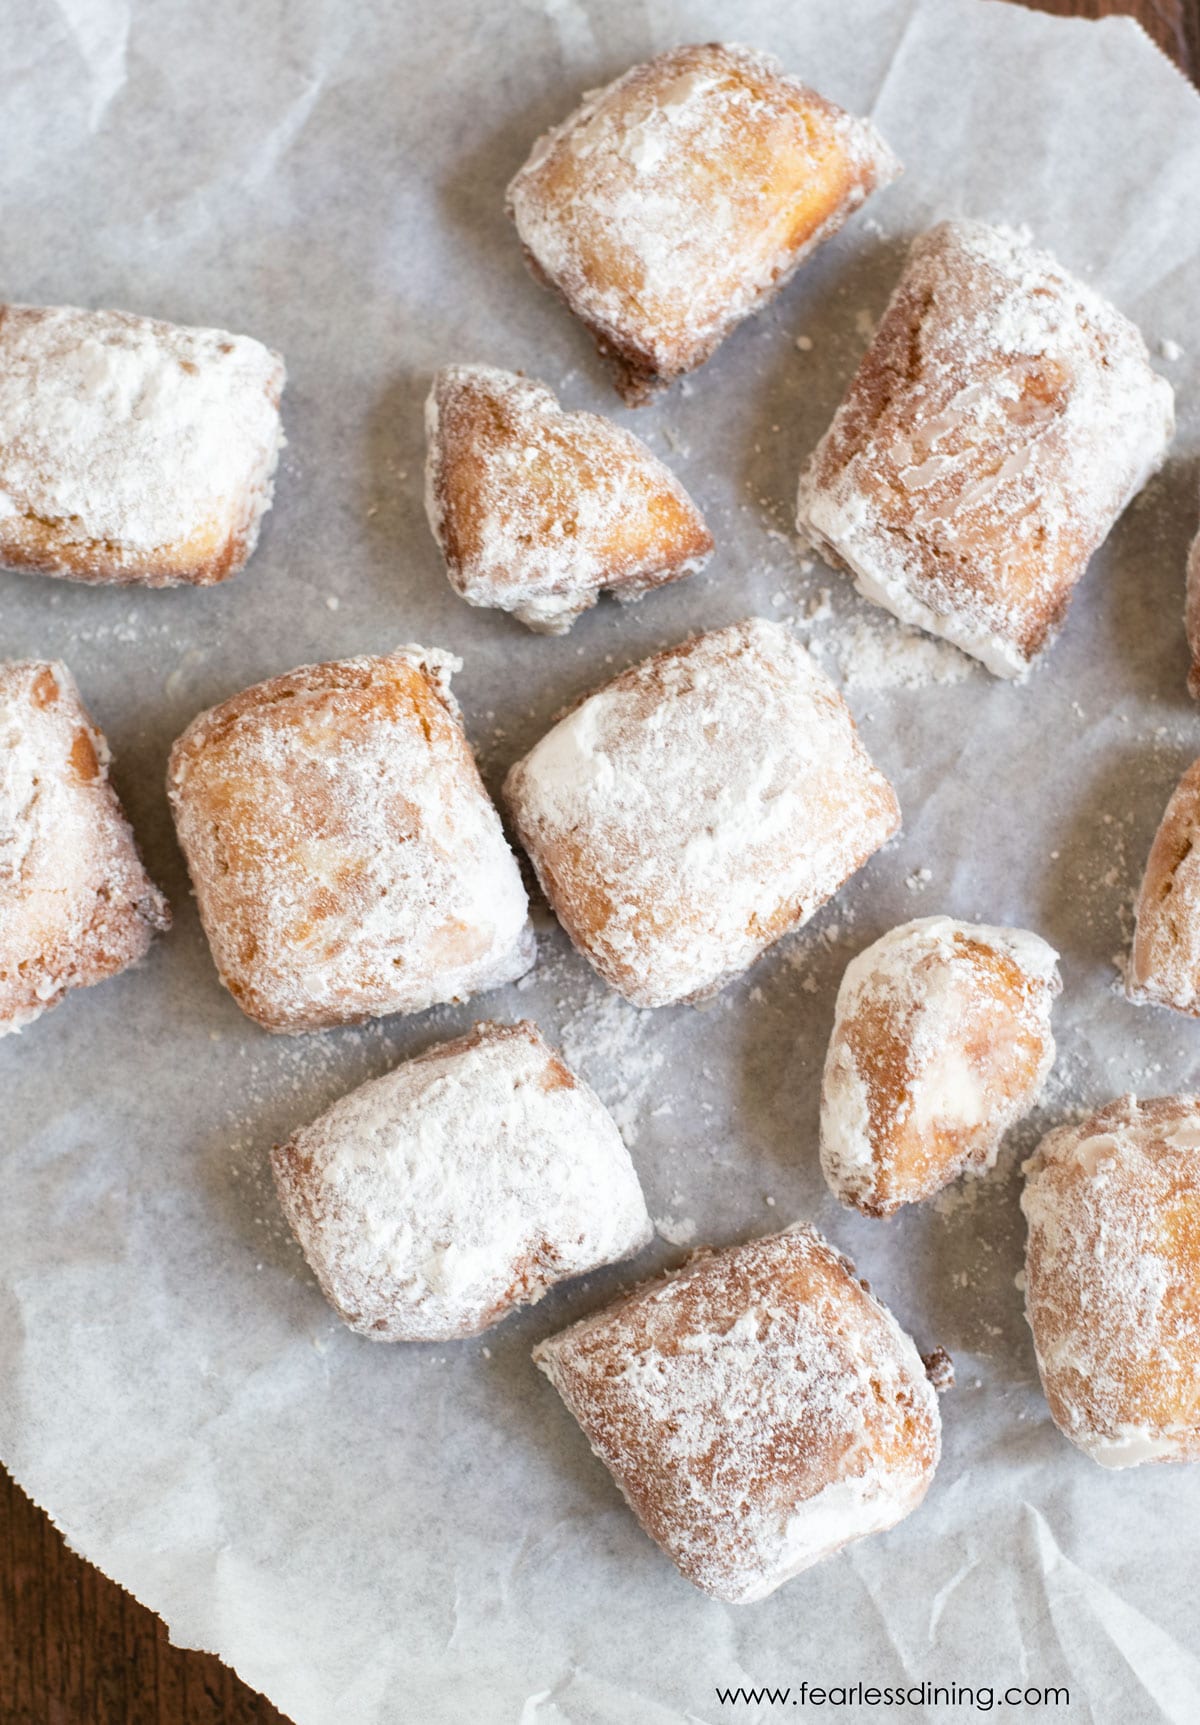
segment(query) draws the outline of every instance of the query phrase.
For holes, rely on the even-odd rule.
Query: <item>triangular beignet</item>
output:
[[[432,529],[445,556],[451,585],[471,604],[508,610],[537,632],[561,633],[607,589],[625,601],[700,569],[714,545],[700,512],[677,479],[635,435],[592,413],[564,411],[549,388],[513,373],[479,365],[454,365],[439,371],[427,402],[427,508]]]

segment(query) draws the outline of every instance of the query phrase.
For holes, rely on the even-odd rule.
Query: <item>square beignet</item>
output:
[[[530,1022],[480,1023],[465,1037],[440,1045],[351,1092],[272,1153],[272,1165],[283,1210],[326,1297],[350,1328],[377,1341],[432,1341],[473,1335],[503,1319],[514,1307],[536,1303],[555,1283],[629,1256],[648,1244],[653,1232],[637,1177],[617,1127],[593,1092],[571,1073]]]
[[[1200,763],[1198,759],[1184,774],[1169,801],[1153,841],[1136,904],[1136,928],[1126,982],[1128,997],[1135,1002],[1169,1007],[1188,1016],[1200,1017]]]
[[[1141,1101],[1127,1094],[1077,1124],[1062,1126],[1045,1137],[1026,1167],[1028,1177],[1021,1204],[1028,1226],[1025,1279],[1026,1305],[1041,1379],[1053,1419],[1065,1436],[1103,1467],[1122,1468],[1152,1461],[1200,1461],[1200,1098],[1177,1096]]]
[[[504,795],[547,898],[575,945],[610,984],[635,1005],[647,1007],[703,998],[749,966],[769,944],[802,925],[900,826],[894,790],[868,757],[843,698],[787,628],[753,617],[658,653],[581,701],[509,772]]]
[[[1160,464],[1173,431],[1173,391],[1151,368],[1145,343],[1136,327],[1091,289],[1009,229],[960,220],[941,223],[914,242],[904,273],[837,414],[800,479],[797,521],[802,538],[850,574],[863,597],[971,653],[999,677],[1022,677],[1063,619],[1073,588],[1124,507]]]
[[[137,962],[146,953],[154,933],[170,927],[170,908],[144,869],[132,832],[108,776],[110,749],[86,709],[70,672],[61,662],[0,662],[0,1035],[17,1031],[63,999],[69,990],[98,983]]]
[[[932,1195],[969,1168],[980,1172],[994,1165],[1004,1133],[1034,1106],[1054,1061],[1051,1006],[1061,989],[1056,953],[1042,938],[1026,930],[991,927],[935,916],[895,927],[849,963],[839,988],[822,1084],[820,1154],[826,1181],[836,1197],[869,1215],[882,1216]]]
[[[212,329],[184,327],[121,312],[0,306],[0,563],[81,581],[159,586],[216,583],[240,571],[256,546],[262,515],[272,502],[272,478],[283,439],[278,406],[286,375],[280,357],[252,338]]]
[[[246,1014],[268,1030],[297,1033],[393,1013],[413,1013],[512,981],[530,969],[536,955],[520,871],[476,767],[449,684],[458,659],[413,645],[388,654],[306,666],[246,690],[194,719],[170,752],[168,792],[203,923],[221,979]]]
[[[592,413],[563,411],[549,388],[519,375],[480,365],[455,365],[439,370],[426,404],[426,507],[432,531],[445,557],[451,586],[471,604],[508,610],[535,632],[563,633],[604,589],[622,600],[638,599],[652,587],[695,573],[706,562],[714,543],[699,511],[675,476],[631,433]]]
[[[921,1503],[941,1453],[938,1400],[913,1342],[856,1276],[852,1265],[809,1226],[802,1225],[728,1250],[695,1256],[679,1273],[651,1282],[539,1345],[533,1355],[613,1477],[644,1530],[697,1588],[732,1604],[760,1601],[787,1580],[851,1542],[895,1525]]]
[[[869,122],[853,117],[780,69],[778,60],[745,47],[710,43],[671,49],[588,96],[563,124],[541,137],[508,189],[508,207],[534,273],[558,291],[613,364],[618,389],[630,406],[704,362],[728,332],[780,289],[808,253],[837,230],[873,190],[898,176],[900,165]]]

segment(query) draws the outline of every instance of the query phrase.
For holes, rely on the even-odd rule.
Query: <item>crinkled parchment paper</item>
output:
[[[0,1048],[5,1180],[0,1216],[0,1456],[82,1552],[165,1617],[176,1641],[215,1650],[303,1725],[389,1721],[634,1725],[779,1717],[770,1707],[719,1707],[715,1685],[811,1682],[1068,1684],[1074,1706],[1037,1717],[1190,1725],[1200,1716],[1196,1620],[1200,1468],[1105,1473],[1071,1449],[1049,1423],[1022,1314],[1017,1162],[1042,1125],[1129,1087],[1148,1094],[1200,1084],[1200,1027],[1124,1003],[1114,988],[1138,875],[1169,788],[1200,747],[1180,623],[1185,545],[1197,512],[1200,100],[1130,22],[1067,23],[980,0],[468,5],[27,0],[6,21],[0,160],[5,298],[116,307],[252,332],[286,354],[288,448],[262,546],[246,574],[218,590],[138,594],[0,575],[2,652],[66,658],[117,752],[116,782],[178,920],[141,969],[79,996]],[[491,784],[571,697],[654,648],[753,611],[791,620],[839,678],[904,807],[904,833],[809,926],[708,1007],[639,1014],[606,993],[540,911],[541,963],[531,982],[459,1009],[316,1038],[275,1040],[252,1028],[217,984],[172,837],[161,785],[169,743],[199,708],[296,663],[417,641],[463,655],[457,688]],[[606,1299],[629,1266],[565,1289],[483,1339],[445,1347],[373,1346],[338,1327],[281,1224],[266,1172],[268,1147],[347,1088],[484,1015],[533,1014],[616,1110],[664,1235],[634,1270],[678,1262],[687,1239],[727,1242],[808,1216],[848,1250],[924,1347],[945,1344],[958,1362],[942,1467],[921,1512],[748,1608],[726,1608],[695,1593],[647,1541],[528,1356],[533,1341]],[[911,233],[958,212],[1021,224],[1134,316],[1181,394],[1181,428],[1168,466],[1118,526],[1078,593],[1063,637],[1026,688],[1002,685],[942,646],[894,648],[898,629],[790,543],[793,486],[883,307]],[[502,208],[504,184],[539,131],[589,88],[669,43],[716,36],[752,41],[880,126],[908,170],[691,381],[637,415],[621,410],[581,329],[527,274]],[[1061,1056],[1042,1108],[992,1176],[883,1224],[842,1212],[824,1190],[815,1155],[818,1080],[837,982],[847,959],[895,921],[940,910],[1036,927],[1062,951]],[[451,595],[423,517],[421,400],[437,363],[472,357],[522,369],[647,435],[706,508],[719,548],[706,574],[627,610],[605,602],[562,640],[538,638]],[[915,1705],[895,1718],[964,1717]]]

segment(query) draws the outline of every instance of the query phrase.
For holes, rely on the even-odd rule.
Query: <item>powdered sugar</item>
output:
[[[170,910],[142,867],[133,836],[108,779],[109,750],[87,713],[71,674],[62,663],[15,662],[0,665],[0,1035],[21,1029],[76,987],[91,985],[120,971],[144,956],[154,932],[170,926]]]
[[[784,1581],[850,1541],[892,1525],[917,1506],[938,1459],[940,1425],[936,1401],[914,1346],[887,1311],[858,1284],[846,1262],[807,1225],[694,1260],[677,1275],[652,1283],[540,1345],[534,1354],[649,1533],[695,1585],[720,1598],[745,1604],[765,1597]]]
[[[389,655],[308,666],[253,688],[195,719],[172,750],[168,788],[205,926],[222,979],[246,1011],[271,1030],[305,1030],[396,1011],[413,1012],[513,980],[529,969],[535,952],[519,870],[476,770],[448,681],[460,662],[443,653],[408,646]]]
[[[708,44],[673,49],[590,95],[564,123],[541,139],[509,188],[509,207],[529,255],[582,319],[623,360],[629,399],[703,361],[729,329],[775,292],[810,251],[837,228],[876,186],[895,178],[899,165],[874,130],[780,71],[778,62],[749,48]]]
[[[1200,1100],[1186,1095],[1143,1102],[1126,1095],[1080,1123],[1049,1133],[1030,1162],[1022,1206],[1029,1228],[1026,1262],[1026,1303],[1042,1380],[1054,1419],[1065,1435],[1104,1466],[1125,1467],[1147,1460],[1200,1460],[1200,1305],[1195,1218],[1200,1215]]]
[[[124,313],[6,306],[0,312],[0,493],[5,498],[0,553],[18,562],[85,579],[136,580],[155,584],[219,579],[243,563],[255,545],[260,517],[271,501],[271,478],[281,441],[278,402],[285,378],[282,361],[257,341],[218,330],[184,328]]]
[[[1173,430],[1172,388],[1151,370],[1142,336],[1112,306],[1010,230],[959,220],[941,224],[917,241],[870,351],[801,480],[796,521],[809,543],[849,569],[861,593],[905,621],[945,637],[1002,676],[1021,676],[1057,626],[1087,561],[1125,505],[1160,463]]]
[[[608,982],[639,1006],[702,997],[748,966],[769,943],[802,924],[897,829],[898,812],[891,788],[867,757],[842,698],[787,629],[761,618],[702,636],[634,667],[577,706],[511,771],[505,790],[518,830],[560,921]]]
[[[348,1094],[273,1154],[280,1200],[326,1295],[351,1327],[377,1340],[438,1340],[475,1333],[503,1318],[515,1305],[535,1303],[554,1283],[632,1254],[648,1243],[652,1232],[637,1178],[616,1128],[595,1095],[570,1074],[527,1021],[512,1025],[480,1024],[465,1038],[436,1048]]]
[[[531,629],[561,633],[606,589],[623,599],[638,599],[651,587],[694,573],[706,562],[713,543],[701,515],[677,479],[638,438],[594,413],[565,413],[547,387],[521,376],[480,365],[457,365],[439,371],[426,403],[426,508],[432,531],[446,557],[451,584],[470,603],[510,610]]]
[[[895,927],[851,961],[840,984],[822,1086],[820,1162],[831,1190],[844,1201],[873,1214],[888,1214],[902,1204],[930,1196],[968,1167],[979,1172],[994,1165],[1003,1134],[1037,1102],[1056,1052],[1050,1027],[1051,1005],[1060,988],[1054,949],[1030,931],[970,924],[935,915]]]

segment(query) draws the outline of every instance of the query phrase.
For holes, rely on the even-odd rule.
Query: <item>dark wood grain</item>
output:
[[[70,1551],[49,1521],[0,1470],[0,1722],[4,1725],[289,1725],[283,1716],[212,1656],[172,1648],[160,1620]],[[1195,79],[1200,80],[1200,0],[1026,0],[1043,10],[1061,15],[1095,17],[1121,12],[1137,15],[1155,42]]]

